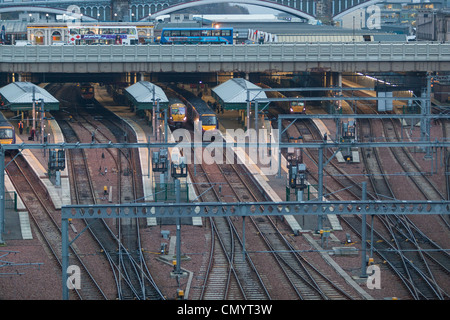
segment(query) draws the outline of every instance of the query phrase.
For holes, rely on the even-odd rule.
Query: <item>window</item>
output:
[[[11,129],[1,129],[0,132],[0,139],[9,139],[13,138],[13,130]]]
[[[217,120],[215,116],[203,116],[201,117],[202,125],[215,125],[217,124]]]
[[[62,39],[61,40],[61,36],[60,32],[56,31],[52,33],[52,41],[61,41]]]

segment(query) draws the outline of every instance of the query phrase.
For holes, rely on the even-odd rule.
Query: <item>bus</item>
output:
[[[69,26],[69,44],[78,45],[96,45],[94,44],[103,45],[134,45],[138,44],[138,35],[136,26]]]
[[[160,42],[162,44],[233,44],[233,28],[163,28],[161,33]]]

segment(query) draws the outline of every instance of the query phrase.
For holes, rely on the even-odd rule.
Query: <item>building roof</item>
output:
[[[30,82],[14,82],[5,86],[0,89],[0,94],[2,99],[5,104],[7,104],[8,108],[14,111],[19,110],[31,110],[32,108],[33,98],[36,102],[41,99],[44,101],[45,110],[59,110],[59,101],[48,92],[44,89]]]
[[[278,35],[278,42],[291,43],[301,43],[305,42],[310,43],[325,42],[329,43],[330,42],[361,42],[365,41],[363,35],[339,34],[330,35],[316,34],[307,34],[297,35],[291,34],[293,35]]]
[[[1,26],[5,26],[5,32],[8,34],[12,34],[10,33],[17,34],[26,34],[27,30],[27,21],[18,21],[4,20],[0,20],[0,28],[1,30]]]
[[[350,34],[347,33],[343,34],[327,34],[329,35],[321,34],[287,34],[277,35],[278,42],[291,43],[300,43],[304,42],[308,43],[327,42],[342,42],[346,43],[371,41],[376,42],[382,42],[395,41],[406,42],[407,40],[405,34],[380,33],[368,34]]]
[[[219,100],[222,105],[227,109],[240,109],[246,107],[247,99],[253,100],[255,98],[267,98],[267,97],[264,91],[250,90],[247,89],[260,89],[262,88],[244,79],[240,78],[233,78],[218,86],[212,89],[212,91],[216,96]]]
[[[138,109],[152,109],[155,101],[159,100],[160,108],[166,108],[168,105],[168,99],[166,95],[162,89],[154,84],[147,81],[140,81],[135,84],[128,87],[125,90],[129,99]]]

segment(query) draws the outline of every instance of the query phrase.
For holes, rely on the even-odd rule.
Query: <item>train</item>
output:
[[[10,124],[3,114],[4,113],[0,112],[0,144],[14,144],[16,143],[16,139],[15,130],[14,126]]]
[[[95,90],[91,83],[81,83],[80,82],[79,87],[81,102],[84,103],[92,103],[94,99]]]
[[[184,98],[181,99],[186,99],[185,104],[187,107],[187,118],[195,126],[197,122],[201,121],[202,131],[203,132],[210,130],[219,129],[217,115],[209,106],[205,101],[188,90],[173,86],[174,87],[169,87]]]
[[[285,102],[274,102],[283,112],[293,114],[306,114],[306,109],[304,101],[287,101]],[[286,96],[282,92],[272,91],[266,91],[266,95],[270,98],[286,98],[287,96],[291,98],[302,98],[296,93],[286,91]],[[265,84],[260,83],[257,85],[263,88],[268,88],[266,89],[281,87],[276,83],[271,83],[271,87]]]
[[[173,89],[166,86],[162,84],[162,89],[166,94],[168,101],[168,124],[170,128],[174,129],[182,127],[188,120],[187,110],[186,103],[178,95]]]
[[[169,114],[168,115],[168,125],[172,128],[179,128],[183,126],[187,121],[187,109],[185,103],[175,96],[173,95],[168,94],[168,98],[169,102],[168,109]]]

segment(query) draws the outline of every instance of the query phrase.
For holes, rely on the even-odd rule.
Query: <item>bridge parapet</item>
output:
[[[269,70],[276,71],[303,71],[313,68],[323,68],[335,71],[436,71],[450,71],[450,44],[422,42],[410,43],[310,43],[286,44],[278,43],[258,45],[167,45],[107,46],[1,46],[0,51],[0,72],[10,72],[12,67],[16,72],[79,72],[139,72],[172,71],[185,72],[200,71],[209,72],[234,71],[265,72]]]

